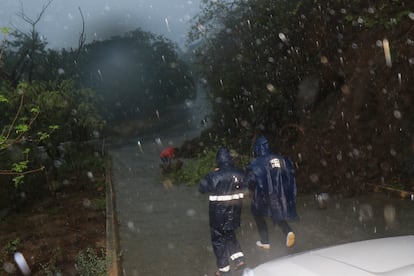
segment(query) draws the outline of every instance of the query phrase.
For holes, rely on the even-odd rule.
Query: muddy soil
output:
[[[91,185],[83,185],[66,188],[53,196],[45,197],[42,201],[26,207],[18,212],[10,214],[0,221],[0,275],[21,275],[13,259],[13,255],[15,251],[21,252],[27,261],[33,275],[78,275],[75,266],[76,259],[80,251],[86,252],[86,249],[91,248],[100,256],[105,249],[106,232],[105,203],[105,190],[103,186]]]

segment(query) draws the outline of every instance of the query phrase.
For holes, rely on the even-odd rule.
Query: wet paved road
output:
[[[135,143],[112,149],[113,163],[113,178],[116,195],[116,208],[119,221],[120,243],[122,258],[121,267],[124,275],[186,275],[190,276],[205,275],[213,275],[215,268],[214,256],[210,244],[207,211],[208,202],[206,197],[198,194],[196,187],[187,187],[174,182],[171,187],[160,174],[158,155],[160,148],[152,139],[143,142],[143,153],[141,153]],[[275,229],[271,234],[272,249],[265,253],[254,246],[258,236],[249,211],[249,201],[245,204],[239,238],[249,265],[254,266],[276,257],[311,249],[352,241],[381,237],[408,234],[414,234],[414,201],[402,200],[378,194],[367,197],[349,198],[331,198],[326,209],[319,209],[313,196],[298,196],[298,212],[301,220],[290,223],[297,234],[297,242],[294,248],[288,249],[283,246],[284,239],[279,229]],[[169,141],[174,143],[174,138]]]
[[[116,196],[116,210],[119,222],[119,229],[121,256],[121,272],[128,276],[167,275],[194,276],[213,275],[216,269],[215,260],[210,243],[208,223],[208,202],[206,196],[198,194],[197,187],[187,187],[178,183],[170,184],[160,173],[158,154],[163,148],[155,142],[159,137],[165,147],[167,144],[178,145],[185,139],[194,135],[187,132],[191,127],[184,122],[181,126],[175,126],[173,133],[166,136],[158,133],[148,134],[144,137],[140,137],[143,153],[138,147],[136,141],[128,141],[119,146],[113,145],[110,149],[113,162],[113,179]],[[284,238],[278,228],[270,234],[272,248],[265,252],[255,247],[258,235],[249,210],[249,201],[245,204],[242,216],[242,226],[238,234],[239,240],[246,257],[248,265],[252,267],[274,258],[311,249],[353,241],[397,235],[414,234],[414,201],[402,200],[381,194],[374,194],[368,197],[348,198],[331,198],[326,209],[319,209],[312,195],[298,197],[297,204],[300,220],[290,223],[297,236],[297,244],[289,249],[284,246]]]

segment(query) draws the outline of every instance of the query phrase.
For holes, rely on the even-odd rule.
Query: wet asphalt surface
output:
[[[194,125],[189,125],[189,121],[182,120],[182,124],[177,126],[169,132],[154,130],[139,137],[141,148],[137,147],[137,139],[109,147],[113,162],[112,179],[114,185],[116,210],[119,226],[119,238],[122,275],[145,276],[169,275],[192,276],[214,275],[216,269],[215,260],[210,241],[208,221],[208,196],[198,194],[198,185],[188,186],[175,183],[161,174],[160,163],[158,155],[162,148],[168,145],[179,146],[185,139],[195,136]],[[245,255],[248,267],[254,267],[271,259],[308,250],[354,241],[400,235],[414,234],[414,201],[401,199],[379,193],[353,198],[347,198],[331,195],[325,209],[319,208],[314,195],[299,195],[297,199],[297,208],[300,219],[290,223],[296,234],[296,245],[291,248],[285,248],[285,238],[279,228],[270,230],[271,249],[265,251],[254,246],[258,236],[250,210],[249,202],[246,198],[242,215],[242,226],[238,233],[238,238]],[[232,275],[242,275],[240,271]]]
[[[209,237],[208,218],[208,198],[197,193],[197,186],[189,187],[170,182],[161,175],[158,158],[159,146],[155,144],[149,145],[142,154],[135,145],[126,146],[112,150],[113,162],[113,178],[116,196],[116,209],[119,222],[119,233],[123,275],[213,275],[216,268]],[[253,267],[261,263],[274,258],[307,250],[353,241],[414,233],[414,201],[404,200],[380,194],[374,194],[370,196],[354,198],[331,197],[326,209],[320,209],[313,195],[300,195],[297,200],[297,206],[300,219],[290,223],[296,234],[297,242],[293,248],[285,248],[284,238],[278,227],[271,231],[271,249],[266,252],[255,247],[258,236],[250,212],[248,199],[244,204],[242,223],[238,236],[249,266]]]

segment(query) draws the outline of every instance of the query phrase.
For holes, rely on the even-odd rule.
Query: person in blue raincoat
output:
[[[236,270],[240,269],[245,265],[244,260],[244,256],[236,236],[235,230],[240,227],[240,222],[242,202],[244,196],[245,186],[243,181],[244,175],[244,170],[235,167],[234,163],[229,151],[226,147],[222,147],[217,151],[216,160],[218,167],[217,169],[207,174],[199,183],[199,192],[209,194],[209,221],[212,245],[216,258],[218,269],[215,276],[231,275],[228,255],[233,262]]]
[[[296,196],[297,190],[293,164],[290,159],[284,156],[273,154],[270,149],[268,141],[264,136],[259,136],[254,143],[254,153],[255,159],[251,161],[246,170],[246,181],[252,197],[251,204],[251,211],[256,223],[260,237],[260,241],[255,242],[257,246],[265,249],[270,249],[269,235],[265,218],[270,217],[274,225],[278,225],[282,230],[286,236],[286,246],[289,247],[293,246],[295,242],[295,233],[286,221],[292,219],[297,219],[296,204]]]

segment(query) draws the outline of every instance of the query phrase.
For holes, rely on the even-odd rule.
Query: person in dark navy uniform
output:
[[[244,260],[244,256],[236,236],[235,230],[240,227],[240,220],[242,204],[245,189],[244,180],[244,174],[243,170],[235,167],[229,151],[226,147],[221,147],[218,151],[216,157],[218,168],[205,176],[199,183],[199,192],[209,194],[209,221],[212,245],[216,258],[218,269],[215,275],[218,276],[231,275],[231,271],[229,263],[228,255],[233,262],[236,270],[243,268],[245,264]]]
[[[286,236],[286,246],[289,247],[293,246],[295,242],[295,234],[286,220],[296,219],[298,218],[296,210],[296,195],[297,191],[293,163],[285,156],[273,154],[270,149],[268,141],[264,136],[259,136],[256,140],[254,146],[254,153],[255,159],[251,161],[246,170],[246,182],[252,195],[251,210],[259,232],[260,241],[255,242],[257,246],[264,249],[270,249],[269,235],[265,218],[270,217],[274,225],[278,225],[282,230]]]

